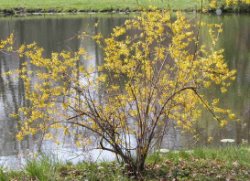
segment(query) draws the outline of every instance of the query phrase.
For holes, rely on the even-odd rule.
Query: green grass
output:
[[[64,11],[68,11],[69,9],[84,10],[88,11],[93,10],[97,11],[112,10],[110,9],[116,10],[118,9],[123,10],[128,9],[132,10],[136,10],[147,7],[150,5],[157,7],[164,8],[170,7],[174,9],[178,9],[184,10],[191,9],[195,9],[200,7],[200,0],[137,0],[81,0],[0,0],[0,8],[3,9],[19,8],[22,7],[28,9],[46,9],[44,10],[54,9]]]
[[[178,180],[230,180],[250,180],[250,147],[225,147],[223,148],[198,148],[191,151],[174,151],[162,154],[160,153],[155,153],[149,156],[146,163],[146,169],[143,175],[144,180]],[[31,180],[42,181],[50,181],[54,180],[61,181],[69,181],[73,180],[76,181],[87,180],[91,181],[100,180],[105,180],[110,181],[115,180],[124,181],[133,180],[127,177],[122,166],[115,162],[105,162],[95,163],[85,162],[74,165],[71,163],[61,163],[52,157],[43,155],[35,160],[30,160],[24,169],[20,171],[7,171],[0,167],[0,181],[16,180],[21,181]]]
[[[250,148],[248,147],[237,147],[234,146],[230,147],[209,148],[203,147],[205,148],[197,148],[193,150],[185,151],[186,150],[180,151],[176,151],[170,152],[166,154],[155,154],[151,155],[148,159],[148,162],[151,163],[157,159],[159,159],[158,163],[166,159],[171,160],[175,162],[177,162],[181,159],[189,160],[192,159],[196,159],[215,160],[219,160],[223,161],[229,165],[233,164],[236,160],[239,164],[246,166],[250,168]]]
[[[92,163],[84,162],[76,165],[68,164],[59,166],[59,176],[56,180],[61,180],[62,176],[65,180],[94,180],[92,181],[99,180],[111,181],[115,180],[124,181],[130,180],[123,174],[123,167],[118,164],[119,163],[113,162],[108,162]]]
[[[189,11],[205,9],[210,9],[209,4],[209,0],[0,0],[0,11],[8,10],[4,14],[12,14],[35,13],[33,12],[40,13],[46,13],[51,12],[49,13],[72,12],[88,12],[92,11],[97,12],[128,11],[139,11],[143,9],[147,9],[152,6],[163,9],[167,9]],[[250,5],[244,5],[243,5],[236,8],[232,7],[233,8],[225,8],[226,12],[240,12],[238,11],[246,12],[250,12]],[[222,5],[222,0],[218,3]]]
[[[56,176],[57,168],[60,164],[58,160],[53,157],[54,156],[41,155],[40,157],[36,159],[28,160],[28,161],[24,170],[27,175],[33,179],[41,181],[44,181],[55,180]]]
[[[149,166],[150,170],[146,173],[146,177],[151,179],[153,178],[162,177],[166,178],[166,175],[168,175],[167,180],[175,178],[178,180],[225,180],[229,178],[232,180],[250,180],[250,147],[232,147],[208,148],[198,148],[193,150],[185,151],[175,151],[164,154],[157,153],[153,154],[148,158],[147,162]]]
[[[7,174],[5,173],[3,168],[0,168],[0,181],[5,181],[9,180],[9,178]]]

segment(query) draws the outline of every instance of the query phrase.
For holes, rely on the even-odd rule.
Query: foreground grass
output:
[[[27,9],[40,9],[49,10],[66,11],[76,9],[74,10],[92,11],[90,10],[99,11],[103,11],[118,10],[116,9],[123,10],[137,10],[141,8],[146,8],[150,5],[160,8],[166,8],[170,7],[174,9],[182,10],[195,9],[201,6],[200,0],[91,0],[93,1],[87,0],[41,0],[0,0],[0,9],[4,9],[19,8],[21,7]]]
[[[147,163],[146,170],[143,176],[145,180],[203,180],[250,180],[250,147],[230,147],[228,148],[203,148],[190,151],[171,152],[163,154],[157,153],[153,154],[148,158]],[[26,167],[21,171],[13,171],[5,172],[0,168],[0,181],[15,180],[21,181],[30,180],[48,181],[56,180],[60,181],[81,180],[133,180],[127,178],[122,166],[115,162],[89,163],[81,163],[74,165],[69,163],[63,164],[56,160],[42,155],[41,158],[37,160],[33,160],[29,161]]]

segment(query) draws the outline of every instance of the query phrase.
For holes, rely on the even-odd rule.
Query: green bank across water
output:
[[[9,15],[23,15],[30,14],[59,13],[66,13],[99,12],[110,12],[114,13],[121,12],[136,12],[144,10],[148,10],[152,9],[151,7],[162,9],[170,9],[176,11],[180,10],[187,12],[196,11],[201,12],[213,12],[214,14],[216,8],[211,8],[209,5],[210,0],[91,0],[93,1],[87,0],[38,0],[0,0],[0,14]],[[250,4],[242,4],[236,7],[228,7],[224,5],[222,0],[218,0],[218,5],[222,8],[223,12],[246,13],[250,13]]]
[[[152,7],[160,9],[168,9],[186,11],[186,12],[191,11],[215,12],[215,9],[211,9],[209,5],[209,0],[90,0],[42,0],[0,0],[0,14],[9,15],[37,14],[50,13],[67,13],[90,12],[133,12],[145,10],[150,10]],[[219,1],[219,6],[221,6],[224,12],[250,12],[250,5],[243,5],[236,7],[227,7],[223,5],[222,1]]]
[[[38,9],[51,10],[53,9],[59,11],[66,11],[75,9],[76,10],[83,10],[88,11],[92,10],[95,11],[116,10],[118,9],[123,10],[137,10],[143,8],[147,8],[151,5],[160,8],[166,8],[170,7],[174,9],[182,9],[180,10],[189,9],[194,9],[202,5],[201,4],[200,1],[194,0],[91,0],[93,1],[87,0],[41,0],[43,1],[37,0],[0,0],[1,9],[21,8],[30,9]]]

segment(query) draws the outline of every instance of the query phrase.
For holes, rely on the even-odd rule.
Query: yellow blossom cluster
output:
[[[235,7],[250,5],[250,0],[209,0],[209,6],[214,9],[215,8],[217,8],[223,5],[225,5],[225,6],[230,8]]]
[[[224,0],[227,2],[225,2],[227,6],[230,6],[228,7],[232,6],[245,5],[243,4],[250,5],[250,0]]]

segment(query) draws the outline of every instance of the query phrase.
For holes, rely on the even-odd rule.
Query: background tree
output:
[[[93,37],[102,46],[105,56],[103,65],[96,67],[89,67],[79,64],[80,59],[90,59],[84,49],[77,52],[66,52],[52,53],[50,58],[43,57],[43,49],[34,44],[21,46],[18,52],[21,56],[27,56],[31,61],[23,63],[22,69],[18,70],[24,82],[27,99],[30,106],[20,108],[18,116],[20,120],[21,130],[16,137],[21,140],[25,135],[40,133],[45,138],[56,137],[53,130],[63,130],[64,134],[73,134],[77,138],[79,146],[93,140],[94,135],[97,148],[115,153],[126,165],[131,174],[139,177],[144,169],[146,157],[155,144],[164,136],[169,121],[175,121],[177,126],[192,131],[192,126],[198,119],[201,113],[202,107],[206,108],[222,126],[227,123],[226,115],[234,119],[234,114],[217,106],[219,99],[209,100],[202,93],[203,89],[208,88],[214,84],[221,87],[221,92],[226,92],[226,88],[230,85],[230,81],[234,79],[235,71],[230,71],[224,61],[223,50],[216,50],[217,35],[221,32],[221,25],[206,25],[200,22],[199,26],[206,26],[210,29],[211,45],[207,46],[199,44],[199,32],[195,23],[191,23],[181,13],[177,13],[177,17],[173,18],[168,11],[156,11],[154,12],[142,13],[142,15],[131,20],[127,20],[123,26],[115,28],[109,38],[103,39],[101,35]],[[36,71],[30,71],[29,66],[36,66]],[[84,130],[92,134],[87,139]],[[83,128],[80,132],[74,128]]]

